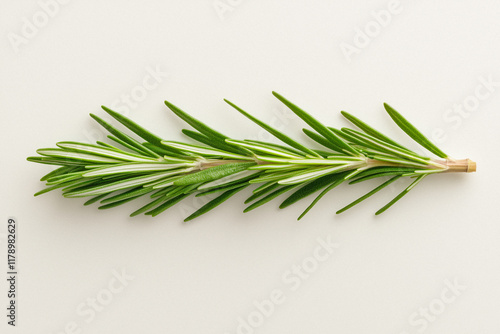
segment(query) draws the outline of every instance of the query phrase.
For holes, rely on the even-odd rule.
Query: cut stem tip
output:
[[[445,171],[448,172],[465,172],[467,173],[476,172],[477,166],[476,162],[475,162],[470,159],[462,159],[458,160],[449,159],[439,162],[449,168]]]

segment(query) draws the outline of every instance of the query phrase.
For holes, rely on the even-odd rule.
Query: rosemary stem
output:
[[[457,160],[453,159],[447,159],[445,160],[437,160],[436,162],[446,166],[448,168],[443,172],[463,172],[467,173],[476,172],[476,162],[473,161],[469,159],[461,159]]]

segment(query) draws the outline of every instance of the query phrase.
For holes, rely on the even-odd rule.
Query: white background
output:
[[[51,8],[53,16],[45,17],[37,1],[1,1],[0,75],[2,195],[0,314],[2,333],[396,333],[498,333],[500,329],[500,305],[498,152],[500,96],[500,3],[496,1],[430,1],[404,2],[392,8],[388,1],[74,1]],[[455,158],[471,158],[478,162],[478,173],[429,177],[385,214],[375,217],[374,213],[406,186],[401,182],[337,217],[335,211],[378,184],[374,181],[354,186],[344,185],[330,193],[299,223],[296,218],[313,198],[279,211],[278,200],[243,215],[245,194],[241,193],[210,213],[184,225],[181,220],[202,204],[190,199],[155,218],[141,216],[129,219],[128,214],[141,204],[132,202],[106,212],[82,205],[83,199],[63,199],[57,191],[36,198],[31,195],[44,186],[37,180],[51,168],[27,162],[26,157],[61,140],[95,141],[103,135],[87,113],[103,115],[99,105],[118,106],[136,121],[164,137],[179,140],[184,124],[163,105],[165,98],[232,137],[268,139],[268,135],[227,106],[221,99],[230,99],[263,120],[310,144],[300,130],[304,125],[270,94],[274,89],[326,123],[339,127],[347,125],[338,112],[345,109],[413,148],[418,148],[391,122],[381,103],[389,102]],[[6,218],[15,217],[18,223],[19,270],[18,325],[14,330],[6,324]],[[294,264],[310,263],[319,239],[336,241],[338,248],[292,291],[289,271]],[[259,318],[254,303],[269,298],[273,290],[283,291],[284,299],[257,327],[242,328],[238,319]],[[123,95],[137,94],[151,70],[159,70],[157,85],[124,110]],[[95,317],[76,311],[91,298],[112,297]],[[110,295],[107,284],[113,283],[114,271],[123,271],[131,278],[120,292]],[[396,8],[382,27],[371,13]],[[347,58],[342,50],[348,44],[358,50]],[[369,40],[362,40],[358,29],[371,29]],[[29,35],[28,25],[35,20],[39,27]],[[454,295],[447,285],[460,285]],[[497,84],[485,87],[487,79]]]

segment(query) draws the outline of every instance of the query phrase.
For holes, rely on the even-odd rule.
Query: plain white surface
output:
[[[63,6],[15,50],[10,40],[36,15],[40,26],[45,22],[37,1],[1,2],[0,72],[2,221],[13,215],[19,223],[19,326],[12,330],[2,312],[1,333],[264,333],[498,333],[500,329],[499,208],[498,159],[500,85],[484,86],[484,79],[500,83],[499,1],[423,1],[402,3],[379,32],[373,13],[393,7],[387,1],[203,1],[71,1]],[[37,180],[51,168],[25,161],[37,148],[54,146],[57,141],[98,139],[102,134],[87,113],[103,114],[99,105],[127,106],[122,99],[134,93],[126,114],[165,138],[179,140],[182,123],[162,105],[165,98],[232,137],[268,139],[268,135],[236,113],[221,100],[226,98],[308,144],[300,123],[270,93],[274,89],[325,122],[337,126],[347,125],[338,112],[345,109],[408,145],[417,148],[387,117],[381,104],[388,101],[430,137],[437,133],[441,149],[458,158],[472,158],[478,162],[478,173],[429,177],[383,216],[374,217],[374,212],[397,194],[403,184],[390,188],[340,216],[333,213],[377,184],[343,186],[330,193],[299,223],[295,219],[313,198],[281,211],[276,200],[250,213],[242,214],[244,194],[238,194],[223,206],[186,225],[181,220],[202,203],[189,200],[157,217],[127,217],[140,203],[132,203],[106,211],[82,206],[83,199],[63,199],[57,191],[35,198],[31,195],[44,186]],[[358,29],[373,28],[371,40],[348,60],[342,52],[342,45],[354,45]],[[329,238],[339,246],[315,268],[313,254],[322,242]],[[281,292],[280,304],[259,313],[256,304]],[[0,266],[5,273],[5,226],[0,228]],[[312,273],[297,280],[293,265],[305,265]],[[6,308],[6,280],[0,279],[1,310]],[[94,298],[101,301],[93,317],[88,304]],[[122,270],[130,277],[123,284],[113,278]],[[468,110],[458,113],[454,106],[470,103]],[[240,318],[259,327],[242,328]],[[147,75],[157,70],[157,84]]]

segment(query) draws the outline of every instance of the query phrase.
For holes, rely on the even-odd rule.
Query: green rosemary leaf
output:
[[[61,175],[57,175],[47,179],[47,184],[49,185],[56,184],[76,179],[80,179],[85,171],[76,171],[78,172],[73,172]]]
[[[147,186],[151,186],[155,190],[167,188],[173,186],[174,181],[183,177],[184,175],[180,174],[182,175],[175,175],[171,177],[166,177],[168,178],[157,180],[159,181],[154,181],[148,184]],[[189,171],[186,171],[186,174],[194,170],[193,168],[190,168]]]
[[[41,155],[53,158],[58,158],[67,160],[71,160],[79,162],[106,163],[112,163],[123,162],[123,160],[96,155],[84,153],[79,152],[67,151],[63,149],[45,149],[40,149],[36,152]]]
[[[88,200],[84,203],[84,206],[87,206],[99,201],[109,195],[110,194],[106,193],[104,194],[98,195]]]
[[[114,202],[119,201],[132,197],[136,198],[137,197],[148,193],[152,191],[152,187],[137,187],[132,189],[131,189],[124,192],[105,199],[101,201],[102,204],[106,204]]]
[[[201,133],[183,128],[182,132],[187,136],[199,142],[214,148],[238,154],[244,153],[240,148],[229,145],[224,141],[209,137]]]
[[[415,170],[414,174],[416,175],[421,174],[432,174],[441,173],[445,171],[445,169],[426,169],[424,170]]]
[[[270,182],[264,183],[258,187],[253,190],[253,193],[257,193],[261,192],[265,190],[269,187],[273,186],[273,185],[278,183],[272,181]]]
[[[316,152],[324,158],[325,158],[332,155],[332,152],[327,151],[319,149],[314,149],[315,153]],[[346,155],[345,155],[346,157],[348,156]]]
[[[358,174],[356,177],[360,178],[365,176],[375,174],[389,172],[404,172],[402,173],[412,172],[416,169],[415,168],[409,167],[387,166],[375,166],[365,170]]]
[[[288,107],[298,116],[319,133],[335,145],[343,149],[341,150],[349,155],[358,156],[359,152],[352,147],[347,143],[340,138],[324,125],[309,114],[292,103],[279,94],[273,91],[273,95],[279,99],[283,103]]]
[[[383,183],[371,191],[352,202],[336,212],[336,214],[339,214],[345,211],[359,203],[376,193],[387,186],[401,177],[401,175],[396,175],[387,181]],[[374,174],[377,175],[379,174]]]
[[[274,148],[270,146],[243,141],[236,140],[226,139],[226,142],[241,147],[246,148],[252,151],[256,151],[265,153],[270,154],[276,156],[288,158],[293,159],[300,157],[302,157],[296,155],[280,149]]]
[[[402,198],[405,195],[419,183],[427,174],[423,174],[425,175],[418,176],[410,185],[387,204],[375,213],[377,215],[381,214]]]
[[[256,140],[249,139],[245,139],[246,142],[263,145],[266,146],[273,148],[279,149],[286,152],[299,156],[304,156],[304,153],[300,151],[290,147],[286,147],[286,146],[273,143]],[[316,157],[320,157],[322,156],[316,153],[314,156]],[[309,156],[311,155],[307,155],[305,156]]]
[[[197,197],[204,196],[215,193],[220,192],[222,192],[233,189],[238,188],[244,185],[248,184],[248,182],[238,182],[240,183],[236,183],[222,186],[223,187],[212,188],[208,190],[200,192],[195,195]]]
[[[390,116],[399,127],[409,136],[419,144],[425,148],[439,157],[444,158],[448,158],[448,155],[442,151],[428,139],[414,126],[408,121],[398,112],[386,103],[384,103],[384,107]]]
[[[191,158],[176,152],[178,152],[179,151],[176,151],[166,149],[162,144],[162,147],[157,146],[152,144],[148,142],[143,142],[142,145],[147,148],[161,156],[169,156],[172,158],[180,158],[184,159]]]
[[[165,195],[171,189],[175,187],[173,185],[169,187],[165,187],[157,190],[158,189],[153,189],[154,192],[150,195],[150,198],[154,198]]]
[[[411,152],[411,150],[410,150],[398,143],[381,133],[369,125],[358,118],[349,113],[345,111],[341,111],[341,114],[352,123],[367,134],[379,139],[387,143],[398,147],[404,150]]]
[[[30,162],[33,162],[43,164],[59,166],[76,167],[86,168],[85,167],[85,163],[77,161],[61,159],[57,158],[53,158],[37,156],[33,156],[31,157],[27,157],[26,160]]]
[[[184,222],[186,222],[198,217],[204,214],[213,209],[234,195],[248,186],[248,184],[246,184],[242,186],[241,187],[229,190],[223,193],[214,199],[202,206],[202,207],[186,218],[185,217]]]
[[[260,171],[245,170],[240,172],[223,177],[214,181],[209,182],[205,183],[198,187],[198,190],[204,190],[204,191],[227,186],[232,185],[237,183],[246,182],[260,175]]]
[[[77,191],[71,191],[64,194],[65,197],[80,197],[93,196],[114,191],[121,190],[138,186],[165,177],[166,172],[161,172],[157,173],[153,173],[146,175],[139,176],[135,177],[127,178],[121,180],[100,185],[88,189]]]
[[[137,152],[142,152],[142,154],[150,154],[151,152],[136,140],[121,131],[117,129],[107,122],[95,115],[91,113],[90,116],[99,124],[112,134],[111,139],[119,143],[124,146]],[[154,157],[156,155],[150,155]]]
[[[368,148],[372,148],[376,149],[377,147],[371,144],[371,143],[361,139],[353,136],[346,132],[332,127],[329,127],[330,130],[348,142],[355,147],[358,145],[362,148],[364,149]]]
[[[295,159],[287,161],[289,163],[297,165],[307,165],[328,166],[350,164],[354,162],[363,162],[367,160],[364,158],[359,158],[354,160],[335,157],[331,156],[331,157],[319,159],[312,158],[304,159]]]
[[[196,184],[192,184],[183,186],[176,186],[171,188],[171,190],[166,193],[165,196],[170,198],[175,197],[181,194],[188,194],[193,193],[200,184],[201,183],[194,183]]]
[[[177,196],[168,200],[154,209],[145,213],[147,215],[151,215],[153,218],[176,204],[190,195],[191,194],[181,194]]]
[[[108,143],[100,141],[96,141],[96,144],[105,148],[114,150],[118,152],[121,152],[122,150]],[[136,152],[142,155],[145,153],[138,150]],[[108,137],[108,138],[113,136],[110,135],[106,136]]]
[[[99,206],[98,208],[99,210],[103,210],[112,208],[116,207],[133,200],[141,196],[139,195],[137,196],[131,197],[118,201],[117,201]]]
[[[255,200],[260,197],[261,197],[270,192],[280,187],[279,183],[273,182],[270,182],[266,183],[254,190],[253,194],[244,201],[244,204],[247,204]]]
[[[253,158],[251,157],[241,155],[213,148],[203,146],[188,144],[172,141],[162,141],[162,145],[179,150],[181,152],[185,152],[203,156],[221,157],[228,158],[243,160],[253,160]]]
[[[152,201],[141,207],[135,211],[130,214],[130,217],[133,217],[145,212],[159,205],[160,204],[165,202],[169,200],[170,199],[164,196],[162,196]]]
[[[202,122],[183,111],[168,101],[164,101],[167,107],[179,117],[194,128],[203,134],[211,138],[218,138],[223,141],[228,137],[217,131],[211,128]]]
[[[255,155],[254,160],[260,160],[266,162],[284,164],[289,164],[289,161],[292,159],[277,157],[271,156]]]
[[[396,156],[426,165],[432,163],[429,158],[419,156],[419,155],[413,152],[409,152],[402,150],[398,147],[385,143],[378,139],[354,130],[347,128],[342,128],[342,132],[352,136],[358,139],[362,142],[364,141],[364,145],[373,147],[381,152]]]
[[[180,167],[194,167],[197,163],[187,162],[189,163],[168,164],[161,162],[150,162],[146,163],[128,163],[116,164],[112,166],[106,167],[95,168],[89,171],[80,174],[84,177],[101,176],[108,175],[138,173],[157,171],[177,170],[173,172],[184,172],[187,170]]]
[[[274,171],[270,173],[266,173],[256,178],[249,181],[249,183],[258,183],[265,182],[278,181],[291,177],[295,176],[299,173],[308,172],[315,168],[300,168],[298,169],[292,169],[291,171],[287,169],[285,170],[280,170]]]
[[[268,202],[282,194],[296,187],[296,185],[286,185],[274,191],[266,196],[255,202],[246,208],[245,208],[243,212],[248,212]]]
[[[367,157],[376,160],[384,162],[387,162],[404,167],[422,168],[428,167],[427,166],[427,164],[406,160],[402,158],[399,158],[381,154],[367,154]]]
[[[191,184],[209,182],[239,172],[246,170],[249,167],[254,165],[255,163],[251,162],[247,163],[229,163],[221,165],[208,168],[195,173],[189,174],[179,179],[174,181],[174,185],[189,185]]]
[[[336,145],[335,145],[322,136],[308,129],[304,128],[303,127],[303,132],[310,138],[314,141],[325,147],[329,148],[334,151],[343,153],[342,148],[341,148]]]
[[[305,185],[293,193],[286,199],[283,201],[279,207],[281,209],[285,208],[310,195],[317,191],[326,187],[330,184],[337,180],[342,179],[351,172],[342,172],[335,174],[327,175],[319,178]]]
[[[348,180],[352,178],[360,173],[365,170],[369,168],[369,167],[364,166],[366,167],[360,167],[354,170],[348,170],[349,173],[345,176],[344,175],[344,180]]]
[[[152,133],[144,128],[123,115],[108,108],[104,106],[101,106],[104,111],[105,111],[116,120],[140,137],[154,145],[160,146],[163,139]],[[122,139],[124,138],[119,138]]]
[[[243,115],[255,123],[274,136],[283,142],[307,154],[314,156],[318,156],[318,154],[299,143],[294,140],[276,129],[263,122],[251,115],[246,112],[231,102],[226,99],[223,100]]]
[[[375,166],[377,167],[372,167],[368,169],[357,175],[358,178],[363,177],[369,175],[385,172],[410,172],[415,170],[415,168],[400,167],[382,166]]]
[[[292,169],[299,169],[304,167],[299,165],[293,164],[260,164],[262,165],[257,165],[250,167],[249,166],[249,170],[263,170],[266,172],[272,172],[278,170],[280,171]]]
[[[79,179],[80,180],[74,180],[62,183],[57,184],[49,187],[47,187],[39,191],[34,194],[35,197],[43,194],[56,189],[61,188],[64,190],[64,187],[73,187],[78,186],[82,184],[88,183],[88,181],[86,181],[86,182]]]
[[[317,203],[322,197],[323,197],[330,191],[345,181],[344,177],[336,180],[332,183],[317,196],[313,201],[302,213],[297,219],[297,220],[301,220]]]
[[[39,191],[34,194],[35,197],[51,191],[56,189],[61,188],[65,186],[64,184],[56,184],[56,185],[48,187],[45,188]]]
[[[145,157],[143,156],[149,157],[151,161],[155,161],[162,160],[162,157],[158,154],[156,152],[152,151],[143,145],[143,149],[141,150],[125,142],[118,138],[111,135],[106,136],[120,145],[130,150],[134,152],[123,151],[123,149],[119,148],[108,143],[103,142],[99,141],[95,142],[99,145],[117,152],[128,154],[132,153],[133,154],[138,154],[139,157]]]
[[[154,154],[149,154],[142,150],[135,147],[136,146],[131,145],[124,141],[114,136],[108,134],[107,138],[132,151],[142,155],[146,154],[152,157],[159,158],[157,157],[161,157],[153,151]],[[109,148],[117,148],[107,143],[106,143],[102,143]]]
[[[349,184],[353,184],[363,182],[372,179],[387,176],[395,176],[399,175],[400,176],[404,176],[405,174],[405,172],[382,172],[384,173],[380,173],[374,174],[360,178],[358,178],[355,180],[350,182]]]
[[[76,152],[81,152],[120,160],[129,161],[142,162],[153,161],[157,160],[148,156],[140,155],[123,151],[117,151],[116,149],[104,148],[97,145],[93,145],[84,143],[72,142],[59,142],[55,144],[61,148],[67,151]]]
[[[415,169],[409,168],[409,169],[405,171],[404,169],[398,170],[397,171],[395,167],[392,171],[389,167],[387,171],[382,171],[377,173],[363,174],[358,174],[356,179],[352,180],[349,184],[353,184],[361,182],[375,178],[383,176],[401,175],[405,175],[407,173],[412,173],[416,170]]]
[[[80,167],[72,166],[63,166],[54,170],[43,176],[40,180],[40,181],[44,181],[52,177],[57,176],[64,175],[68,173],[71,173],[75,171],[81,170],[81,168]]]
[[[298,173],[294,176],[278,181],[279,184],[284,185],[295,184],[307,181],[313,180],[322,176],[325,175],[342,171],[349,167],[349,165],[345,164],[340,166],[330,167],[316,168],[315,170],[311,171],[304,172]]]
[[[63,195],[70,192],[74,191],[78,191],[91,188],[101,184],[104,182],[100,179],[81,179],[73,180],[66,183],[60,184],[63,186],[62,191],[63,191]]]

